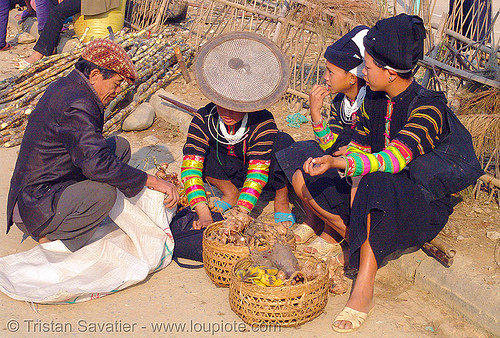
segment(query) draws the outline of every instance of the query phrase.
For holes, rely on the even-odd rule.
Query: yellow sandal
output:
[[[334,321],[334,323],[338,321],[347,321],[351,323],[352,327],[348,329],[345,329],[337,327],[332,324],[332,327],[334,331],[342,333],[346,333],[354,331],[360,328],[365,321],[368,316],[372,311],[371,310],[367,313],[355,310],[351,308],[346,306],[337,316]]]
[[[303,244],[307,242],[311,237],[315,235],[314,231],[311,227],[304,223],[302,223],[297,225],[297,226],[293,231],[296,240],[296,244]]]
[[[318,258],[323,260],[327,259],[337,253],[342,252],[342,246],[338,243],[330,243],[321,237],[317,237],[317,238],[305,247],[304,247],[304,251],[313,255]],[[310,249],[309,252],[305,250],[306,249]]]

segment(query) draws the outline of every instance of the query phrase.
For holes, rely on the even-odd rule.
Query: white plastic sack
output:
[[[111,221],[101,225],[93,236],[91,243],[73,253],[59,240],[39,245],[30,250],[0,258],[0,290],[14,299],[39,303],[75,303],[98,298],[142,281],[152,272],[163,268],[171,262],[174,244],[169,225],[175,211],[174,209],[165,209],[163,204],[164,194],[145,188],[136,196],[129,199],[119,192],[114,206],[110,214]]]

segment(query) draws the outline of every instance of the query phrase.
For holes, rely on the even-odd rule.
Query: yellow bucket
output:
[[[90,28],[83,42],[89,42],[91,39],[107,37],[109,34],[107,27],[111,26],[113,32],[117,32],[123,28],[124,22],[126,0],[121,0],[120,6],[102,14],[94,15],[82,15],[78,14],[73,16],[74,28],[76,34],[80,39],[88,26]]]

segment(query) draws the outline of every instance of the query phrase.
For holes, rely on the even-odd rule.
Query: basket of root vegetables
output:
[[[328,300],[329,280],[327,264],[311,256],[296,258],[288,244],[277,241],[264,250],[252,250],[250,255],[240,260],[234,265],[231,276],[229,291],[229,298],[231,309],[245,322],[251,325],[272,324],[286,327],[291,326],[298,326],[315,318],[323,312]]]
[[[233,266],[239,259],[249,255],[251,249],[264,248],[268,246],[269,239],[279,237],[288,242],[294,247],[295,243],[294,236],[288,229],[281,225],[264,223],[249,216],[231,209],[225,215],[226,219],[224,221],[216,222],[210,225],[205,229],[203,237],[203,260],[205,271],[214,284],[221,287],[228,287]]]

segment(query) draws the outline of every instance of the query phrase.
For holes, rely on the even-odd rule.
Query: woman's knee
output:
[[[302,199],[305,198],[305,193],[304,191],[305,187],[305,183],[303,175],[301,170],[296,170],[292,176],[292,185],[297,196]]]

